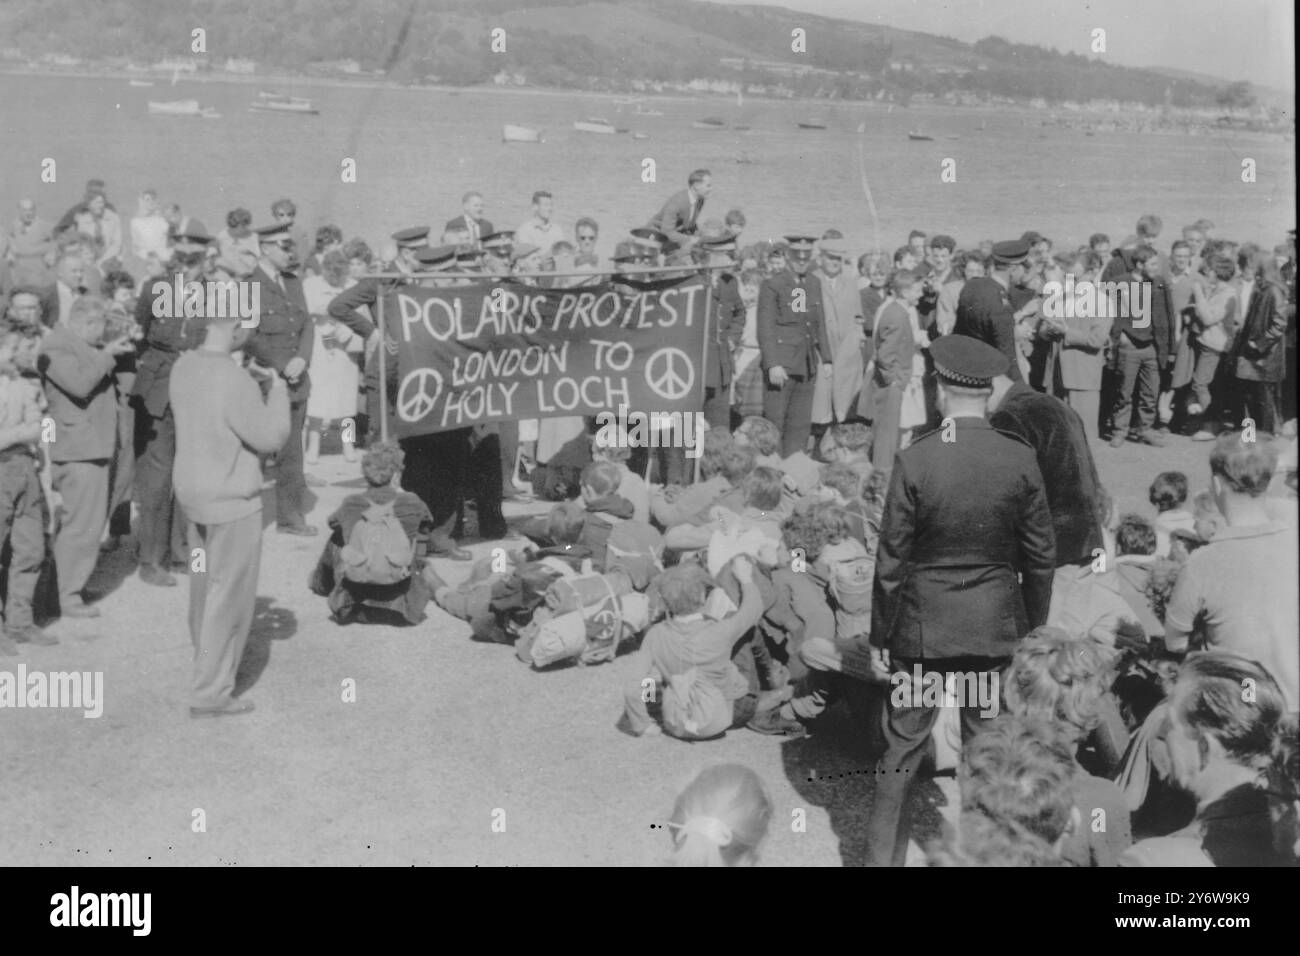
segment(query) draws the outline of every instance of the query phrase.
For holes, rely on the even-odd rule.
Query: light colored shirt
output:
[[[1192,631],[1202,628],[1209,648],[1229,652],[1258,662],[1279,682],[1290,712],[1300,711],[1300,597],[1295,586],[1300,573],[1296,532],[1280,524],[1222,527],[1210,543],[1191,554],[1177,581],[1166,611],[1166,645],[1176,652],[1187,648]]]
[[[517,228],[515,235],[515,245],[532,245],[538,247],[544,255],[549,255],[553,246],[557,242],[566,240],[566,233],[553,219],[544,224],[534,216]]]
[[[164,217],[158,214],[148,216],[137,216],[130,221],[132,252],[138,259],[145,260],[151,254],[157,256],[160,261],[165,262],[169,259],[168,237],[169,225]]]

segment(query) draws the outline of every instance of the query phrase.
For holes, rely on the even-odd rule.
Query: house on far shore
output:
[[[224,71],[228,73],[237,74],[254,74],[256,71],[256,62],[248,59],[240,59],[231,57],[227,59],[224,65]]]

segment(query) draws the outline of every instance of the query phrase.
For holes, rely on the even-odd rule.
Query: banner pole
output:
[[[701,361],[699,372],[702,386],[700,393],[707,404],[707,367],[709,338],[711,327],[716,340],[716,328],[717,324],[714,320],[713,309],[713,274],[705,274],[706,296],[705,319],[705,333],[703,337],[703,343]],[[697,454],[694,461],[694,483],[698,484],[701,479],[701,468],[702,454]],[[721,343],[715,341],[715,347],[722,348]],[[703,439],[696,437],[701,444],[702,449]],[[703,415],[703,406],[699,412]]]
[[[379,337],[378,345],[379,379],[380,394],[379,399],[379,409],[381,441],[387,444],[388,438],[387,380],[386,359],[386,332],[384,318],[384,291],[382,288],[377,298],[377,322]]]

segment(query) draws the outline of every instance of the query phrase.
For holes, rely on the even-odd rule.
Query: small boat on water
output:
[[[544,143],[544,138],[539,130],[521,126],[506,124],[503,128],[502,138],[504,142]]]
[[[606,119],[598,117],[590,117],[582,121],[574,121],[573,128],[578,131],[601,134],[613,134],[617,132],[616,128]]]
[[[709,117],[700,120],[694,121],[691,128],[707,130],[722,130],[727,128],[727,124],[721,118],[713,117]]]
[[[915,131],[909,131],[907,135],[909,140],[916,141],[933,141],[934,137]]]
[[[642,132],[634,132],[632,135],[633,139],[640,140],[645,140],[649,138],[649,134]]]
[[[750,131],[752,127],[747,124],[734,124],[731,128],[736,131]]]
[[[153,87],[154,85],[153,81],[140,79],[129,79],[129,86],[142,88],[147,87]]]
[[[663,111],[655,109],[648,109],[639,105],[632,111],[632,115],[647,117],[660,117],[664,116]]]
[[[818,118],[811,118],[797,123],[798,128],[812,130],[823,130],[827,129],[827,122]]]
[[[201,107],[198,100],[189,99],[174,101],[148,101],[148,110],[149,114],[169,115],[201,116],[207,118],[219,118],[220,114],[212,107]]]
[[[288,96],[276,93],[269,93],[264,91],[259,93],[259,100],[249,106],[250,111],[291,113],[309,115],[315,115],[319,113],[318,109],[314,108],[310,100],[305,98]]]

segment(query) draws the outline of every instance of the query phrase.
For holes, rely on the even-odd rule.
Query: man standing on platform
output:
[[[877,768],[876,793],[867,824],[870,860],[875,866],[904,865],[908,840],[907,797],[921,764],[939,710],[914,682],[917,671],[942,688],[948,674],[959,674],[968,694],[960,703],[964,738],[998,711],[972,699],[972,687],[992,687],[994,703],[1000,674],[1023,635],[1047,619],[1055,561],[1052,519],[1034,450],[1014,435],[998,431],[984,417],[995,377],[1008,371],[1008,359],[992,347],[964,336],[943,336],[931,345],[944,426],[923,436],[896,456],[882,521],[877,557],[870,639],[894,685],[885,702],[883,728],[887,749]]]
[[[665,235],[679,246],[688,245],[697,231],[697,224],[706,200],[712,189],[711,172],[706,169],[696,169],[688,176],[688,188],[671,196],[657,214],[650,220],[649,225]]]
[[[811,432],[811,419],[817,376],[830,376],[832,356],[826,335],[820,283],[810,272],[815,239],[808,236],[787,236],[789,268],[765,280],[760,288],[757,310],[757,332],[765,381],[763,415],[781,429],[783,445],[782,458],[804,450]]]

